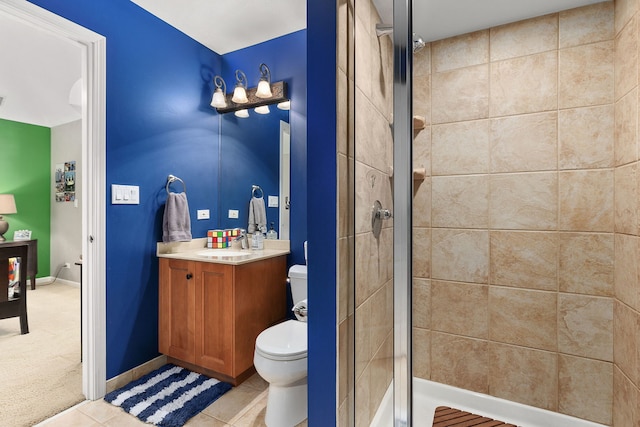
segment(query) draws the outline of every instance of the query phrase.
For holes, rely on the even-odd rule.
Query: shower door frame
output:
[[[393,194],[394,218],[393,247],[393,315],[394,319],[393,332],[394,337],[393,374],[393,415],[395,427],[412,426],[412,403],[413,393],[412,358],[412,217],[413,182],[412,166],[413,114],[412,79],[413,61],[412,0],[393,0],[393,49],[394,53],[393,70],[393,164],[394,175]]]

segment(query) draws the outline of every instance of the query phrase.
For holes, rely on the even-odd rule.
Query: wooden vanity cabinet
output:
[[[168,356],[169,361],[237,385],[254,373],[253,360],[255,341],[260,332],[285,318],[286,314],[286,255],[238,265],[233,265],[164,258],[160,258],[159,287],[159,351]]]

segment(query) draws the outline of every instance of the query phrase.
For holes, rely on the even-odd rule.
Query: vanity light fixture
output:
[[[227,106],[226,97],[226,84],[223,78],[216,75],[214,78],[214,84],[216,88],[214,92],[212,97],[211,106],[217,108],[223,108]]]
[[[286,100],[288,101],[284,101],[277,104],[277,108],[283,110],[290,110],[290,100]]]
[[[247,96],[246,89],[248,85],[246,75],[240,70],[236,70],[235,74],[236,78],[236,84],[233,95],[232,101],[237,104],[244,104],[249,102]]]
[[[270,98],[273,96],[270,85],[271,83],[271,78],[270,71],[267,65],[262,62],[259,67],[259,70],[261,74],[259,82],[257,87],[256,94],[257,98]]]
[[[243,118],[247,118],[249,117],[249,113],[247,109],[239,109],[241,110],[236,110],[234,114],[236,117]]]
[[[269,114],[270,112],[269,106],[267,105],[263,105],[255,108],[254,111],[259,114]]]

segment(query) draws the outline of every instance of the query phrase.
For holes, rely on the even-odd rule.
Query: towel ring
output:
[[[171,183],[178,181],[182,184],[183,188],[183,192],[186,193],[186,186],[183,180],[173,175],[169,175],[167,178],[166,190],[167,194],[171,194],[170,187]]]
[[[263,198],[264,194],[263,191],[260,186],[256,185],[252,185],[252,197],[259,198]],[[260,195],[258,197],[258,191]]]

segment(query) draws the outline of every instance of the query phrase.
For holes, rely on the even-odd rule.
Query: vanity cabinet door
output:
[[[197,365],[229,376],[234,378],[234,301],[233,297],[234,277],[234,267],[230,265],[196,262],[196,301],[195,318],[196,328],[195,357]]]
[[[165,355],[194,364],[195,333],[196,329],[194,314],[196,297],[196,286],[194,274],[194,263],[189,261],[160,258],[159,283],[159,351]]]

